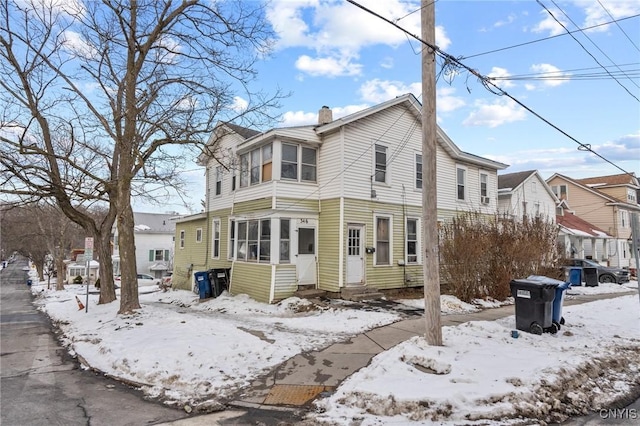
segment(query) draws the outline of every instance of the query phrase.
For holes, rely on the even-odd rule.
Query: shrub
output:
[[[73,283],[76,284],[82,284],[83,282],[83,278],[80,274],[73,279]]]
[[[492,217],[473,212],[463,214],[444,224],[441,229],[440,250],[440,273],[442,281],[446,282],[452,294],[467,303],[476,298],[492,297],[501,301],[510,296],[510,281],[515,278],[524,278],[530,275],[549,275],[553,271],[557,271],[557,228],[555,224],[548,222],[541,217],[528,218],[518,221],[505,217]]]

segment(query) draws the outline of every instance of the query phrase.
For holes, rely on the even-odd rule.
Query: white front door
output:
[[[352,284],[364,284],[364,255],[363,251],[364,233],[364,225],[348,225],[347,248],[347,285]]]
[[[316,245],[315,236],[315,228],[307,227],[298,227],[298,247],[296,264],[298,277],[298,285],[305,285],[316,284],[316,254],[315,249]]]

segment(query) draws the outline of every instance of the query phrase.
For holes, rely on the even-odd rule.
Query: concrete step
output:
[[[318,298],[326,296],[326,291],[320,290],[313,288],[309,288],[305,289],[300,289],[295,292],[294,291],[294,296],[297,297],[307,299]]]
[[[354,286],[352,287],[345,287],[341,289],[341,298],[347,300],[353,301],[372,300],[384,298],[384,294],[380,292],[376,289],[365,286]]]

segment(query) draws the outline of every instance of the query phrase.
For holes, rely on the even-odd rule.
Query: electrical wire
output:
[[[616,25],[629,41],[636,49],[636,50],[640,52],[640,49],[619,24],[617,21],[613,21],[617,24]],[[600,0],[597,0],[599,4],[602,8],[608,15],[611,19],[615,19],[614,18],[606,7],[604,6]]]
[[[599,158],[626,174],[633,175],[627,171],[592,149],[590,144],[584,144],[536,112],[519,100],[495,84],[487,77],[481,74],[463,63],[457,58],[445,52],[435,45],[431,45],[402,27],[395,23],[360,4],[353,0],[345,0],[348,2],[368,13],[369,13],[386,22],[407,34],[432,50],[445,59],[445,66],[454,66],[462,68],[471,74],[477,77],[486,89],[494,94],[507,97],[542,121],[579,145],[577,149],[590,152]]]
[[[522,43],[506,47],[500,48],[485,52],[469,55],[459,57],[460,60],[468,59],[498,52],[541,42],[560,37],[563,37],[572,34],[576,32],[581,32],[592,29],[607,25],[614,23],[618,24],[619,22],[630,19],[640,17],[640,13],[635,15],[633,15],[615,20],[587,27],[578,29],[573,31],[568,31],[565,33],[551,36]]]
[[[578,39],[571,34],[571,36],[590,57],[601,67],[606,70],[606,69],[590,51],[584,47],[584,46]],[[559,20],[555,16],[542,2],[541,0],[536,0],[537,3],[542,6],[555,21],[566,31],[568,31],[564,24]],[[640,99],[637,97],[625,86],[617,79],[611,75],[611,76],[625,91],[639,102],[640,102]],[[615,65],[614,61],[605,54],[587,35],[583,33],[583,34],[596,48]],[[577,26],[569,16],[558,6],[554,0],[551,0],[554,5],[575,25]],[[633,83],[638,87],[640,87],[634,81]]]

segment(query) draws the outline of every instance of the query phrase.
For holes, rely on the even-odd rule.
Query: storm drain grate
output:
[[[300,406],[304,405],[318,396],[320,393],[328,391],[333,391],[334,387],[313,385],[274,385],[264,401],[263,404],[268,405],[293,405]]]

